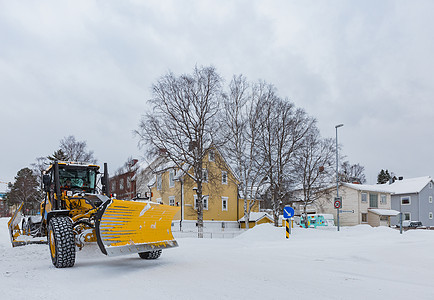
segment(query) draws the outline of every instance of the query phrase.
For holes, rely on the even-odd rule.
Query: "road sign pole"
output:
[[[286,238],[289,239],[290,232],[289,223],[289,219],[284,220],[287,222],[285,222],[286,226]]]

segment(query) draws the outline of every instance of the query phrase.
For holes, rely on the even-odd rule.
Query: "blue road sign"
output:
[[[288,219],[293,217],[295,213],[294,209],[293,208],[289,206],[285,206],[283,210],[283,218]]]

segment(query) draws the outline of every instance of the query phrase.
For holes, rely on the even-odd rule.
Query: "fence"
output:
[[[207,232],[203,232],[203,238],[207,238],[211,239],[215,238],[222,239],[229,238],[233,238],[241,234],[247,230],[241,229],[237,231],[226,231],[228,232],[222,231],[216,231],[212,232],[208,231]],[[192,231],[176,231],[178,232],[173,232],[173,236],[176,238],[198,238],[198,232]]]

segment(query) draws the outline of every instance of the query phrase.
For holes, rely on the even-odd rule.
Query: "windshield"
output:
[[[74,188],[87,189],[95,189],[96,170],[87,168],[70,168],[66,169],[62,168],[59,168],[59,175],[60,183],[61,187],[68,189]]]

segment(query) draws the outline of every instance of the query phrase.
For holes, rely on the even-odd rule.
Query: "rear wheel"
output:
[[[145,259],[156,259],[160,257],[162,252],[162,250],[154,250],[156,251],[143,252],[139,253],[140,258]]]
[[[48,242],[50,250],[52,262],[55,267],[58,268],[72,267],[75,262],[75,243],[74,238],[73,227],[72,222],[70,218],[66,216],[60,216],[58,217],[53,217],[50,221],[48,229]]]

